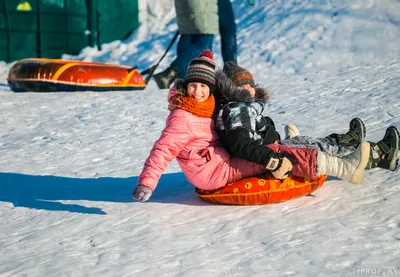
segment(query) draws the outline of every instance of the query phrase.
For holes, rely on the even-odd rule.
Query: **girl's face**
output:
[[[255,88],[249,84],[246,84],[238,86],[239,88],[243,88],[248,90],[252,98],[253,97],[255,96]]]
[[[189,97],[195,98],[198,102],[202,102],[206,100],[207,100],[210,95],[210,90],[208,86],[202,83],[194,82],[190,82],[192,83],[188,83],[187,88],[187,92]]]

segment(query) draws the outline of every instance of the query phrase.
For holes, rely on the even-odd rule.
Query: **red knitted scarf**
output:
[[[206,100],[202,102],[198,102],[195,98],[175,94],[170,100],[170,102],[168,108],[171,111],[176,108],[185,110],[199,117],[207,118],[211,118],[213,114],[215,107],[215,100],[213,95],[212,95]]]

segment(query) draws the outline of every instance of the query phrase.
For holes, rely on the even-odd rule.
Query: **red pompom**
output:
[[[206,49],[208,50],[204,50],[200,55],[200,57],[207,57],[211,59],[213,59],[213,54],[210,50]]]

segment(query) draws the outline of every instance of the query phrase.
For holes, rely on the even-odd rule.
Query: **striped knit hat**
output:
[[[249,84],[254,87],[255,86],[254,79],[254,78],[251,73],[247,70],[243,68],[242,68],[234,62],[230,61],[225,63],[223,68],[223,72],[227,75],[227,77],[231,79],[235,84],[237,86],[248,84]]]
[[[210,88],[210,94],[214,93],[215,87],[215,63],[213,60],[213,53],[209,50],[204,50],[198,58],[194,58],[190,63],[187,69],[185,77],[185,81],[186,85],[192,82],[197,82],[205,84]]]

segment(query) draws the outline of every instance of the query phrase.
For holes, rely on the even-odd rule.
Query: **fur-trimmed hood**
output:
[[[186,84],[184,79],[178,78],[176,80],[175,78],[174,84],[176,89],[179,94],[183,95],[187,95],[186,88],[187,90]]]
[[[187,92],[186,87],[185,80],[178,78],[176,80],[175,78],[174,84],[170,89],[168,95],[168,102],[170,102],[172,97],[175,95],[178,95],[187,96]]]
[[[215,96],[221,103],[225,103],[234,101],[241,102],[253,102],[258,100],[262,100],[265,104],[269,98],[269,93],[267,89],[258,87],[256,85],[255,90],[256,93],[254,98],[250,96],[248,90],[242,88],[238,88],[231,79],[229,79],[225,73],[221,70],[216,70],[216,83]]]

